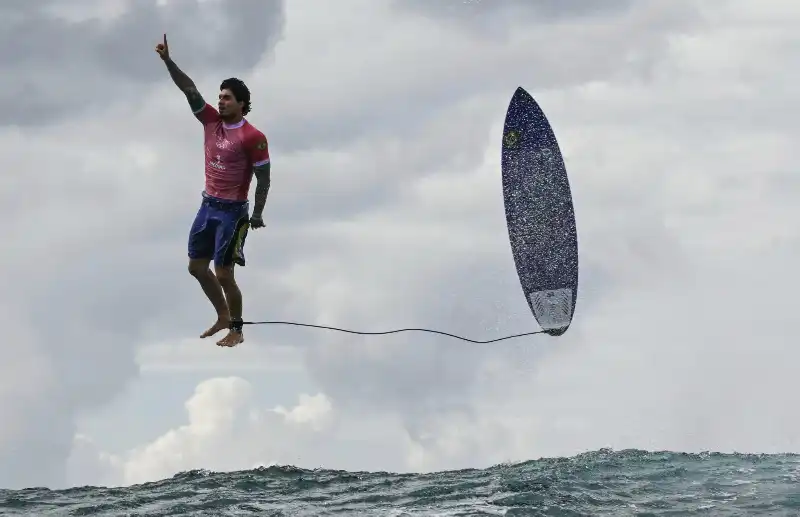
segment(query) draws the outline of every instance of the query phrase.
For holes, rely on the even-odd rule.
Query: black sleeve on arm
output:
[[[198,112],[204,107],[206,103],[204,99],[196,87],[192,86],[192,87],[187,88],[184,92],[190,107],[194,113]]]
[[[205,105],[205,101],[197,89],[192,79],[179,68],[172,59],[166,59],[165,64],[170,75],[176,85],[185,95],[193,112],[197,112]]]
[[[254,206],[253,215],[260,217],[262,214],[270,187],[270,175],[271,165],[268,161],[268,163],[254,167],[254,171],[257,181]]]

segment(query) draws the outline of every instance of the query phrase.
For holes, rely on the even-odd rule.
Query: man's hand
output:
[[[251,228],[256,229],[266,226],[261,215],[258,215],[254,214],[250,219],[249,223]]]
[[[155,49],[156,51],[164,61],[169,60],[169,52],[166,34],[163,34],[163,43],[158,44]]]
[[[190,78],[182,71],[178,67],[170,57],[166,33],[163,36],[163,42],[156,45],[155,50],[163,60],[170,75],[173,81],[176,85],[186,96],[192,110],[196,113],[200,111],[205,105],[205,101]]]

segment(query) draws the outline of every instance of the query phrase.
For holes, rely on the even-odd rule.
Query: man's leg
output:
[[[205,338],[215,334],[229,327],[230,321],[230,315],[228,306],[225,295],[219,280],[210,269],[210,259],[190,259],[189,264],[189,273],[197,279],[202,289],[214,308],[217,314],[217,321],[209,328],[201,334],[200,338]]]
[[[217,322],[200,335],[203,338],[213,335],[229,326],[230,318],[228,307],[221,285],[209,266],[215,252],[217,226],[210,217],[210,207],[203,201],[191,228],[188,243],[188,250],[189,262],[188,269],[190,274],[197,279],[203,291],[217,313]]]
[[[231,214],[231,218],[218,228],[218,245],[215,257],[215,272],[227,300],[231,325],[229,327],[229,333],[222,339],[216,343],[221,346],[235,346],[243,342],[244,338],[241,324],[243,311],[242,294],[234,277],[234,269],[237,264],[244,267],[245,263],[243,248],[249,225],[246,209],[243,213]]]
[[[242,322],[242,294],[236,282],[234,274],[234,264],[226,266],[215,266],[216,277],[218,278],[228,304],[230,318],[229,322]],[[221,346],[235,346],[243,342],[244,338],[241,326],[232,326],[228,334],[216,343]]]

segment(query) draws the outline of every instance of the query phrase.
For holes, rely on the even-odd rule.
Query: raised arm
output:
[[[199,92],[191,78],[184,73],[175,63],[170,57],[169,52],[166,34],[163,37],[163,43],[156,45],[156,51],[160,56],[164,62],[173,81],[176,85],[185,95],[193,112],[197,112],[205,106],[205,100]]]

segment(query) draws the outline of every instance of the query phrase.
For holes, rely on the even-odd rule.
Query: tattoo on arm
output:
[[[192,110],[196,111],[204,106],[205,101],[197,89],[194,83],[175,63],[172,59],[167,59],[165,62],[167,69],[173,81],[180,90],[183,91],[187,99]]]
[[[253,214],[255,216],[261,216],[265,205],[270,186],[270,162],[262,165],[254,167],[254,171],[257,181]]]
[[[205,100],[196,88],[192,86],[183,91],[188,101],[189,105],[193,112],[196,112],[203,108],[205,104]]]

